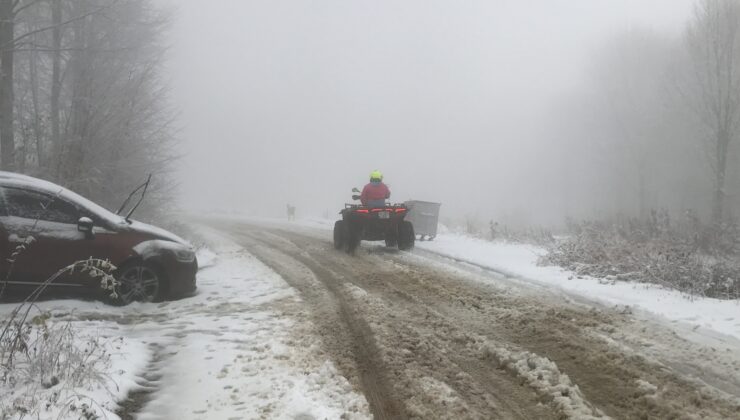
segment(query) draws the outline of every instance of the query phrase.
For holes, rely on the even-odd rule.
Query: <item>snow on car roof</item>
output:
[[[90,200],[85,198],[74,192],[51,182],[25,175],[10,172],[0,171],[0,181],[4,185],[18,187],[30,188],[53,195],[58,195],[85,208],[110,223],[115,224],[120,224],[125,222],[122,217],[113,213]]]

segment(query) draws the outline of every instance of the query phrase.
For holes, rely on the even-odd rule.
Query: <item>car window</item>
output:
[[[76,224],[80,216],[80,212],[76,207],[57,197],[28,190],[13,188],[4,188],[4,194],[5,202],[8,214],[12,216],[69,224]]]

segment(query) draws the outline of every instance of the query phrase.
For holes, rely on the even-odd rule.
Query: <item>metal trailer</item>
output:
[[[409,221],[413,224],[415,234],[419,235],[422,242],[426,236],[428,240],[432,240],[436,237],[441,203],[430,202],[426,201],[411,200],[404,203],[408,208],[408,213],[405,219]]]

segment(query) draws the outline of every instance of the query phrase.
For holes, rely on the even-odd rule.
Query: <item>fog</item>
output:
[[[563,100],[572,101],[572,92],[593,84],[594,58],[611,37],[637,27],[678,38],[692,12],[692,0],[569,1],[317,1],[178,0],[168,2],[176,10],[169,38],[167,73],[171,78],[173,101],[180,113],[180,135],[186,144],[178,173],[183,206],[203,210],[233,210],[261,216],[283,216],[287,202],[296,206],[299,217],[316,217],[334,213],[351,198],[350,188],[363,186],[374,168],[382,171],[396,201],[417,199],[442,202],[445,217],[501,220],[510,223],[558,224],[573,211],[594,208],[586,196],[566,194],[568,163],[558,161],[560,155],[580,156],[581,148],[568,149],[569,139],[554,129],[561,125]]]

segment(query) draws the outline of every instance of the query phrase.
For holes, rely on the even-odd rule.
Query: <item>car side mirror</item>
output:
[[[359,193],[360,193],[360,190],[359,189],[355,187],[355,188],[352,189],[352,192]]]
[[[80,217],[77,223],[78,231],[83,232],[87,238],[91,238],[93,235],[93,229],[94,225],[93,220],[88,217]]]

